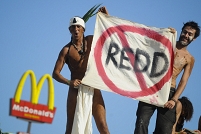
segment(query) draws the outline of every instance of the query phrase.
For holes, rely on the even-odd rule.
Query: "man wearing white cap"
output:
[[[71,134],[73,124],[76,105],[78,92],[77,86],[81,84],[81,81],[84,76],[86,71],[89,54],[90,53],[93,36],[91,35],[84,37],[85,27],[85,23],[83,19],[79,17],[76,16],[70,19],[69,27],[69,30],[72,36],[71,37],[71,41],[65,46],[64,46],[60,52],[53,71],[53,78],[59,82],[69,85],[68,95],[67,102],[67,117],[66,134]],[[107,127],[106,118],[105,107],[103,99],[100,90],[95,89],[93,95],[92,113],[93,115],[98,129],[101,134],[109,134],[108,125]],[[71,78],[69,81],[68,79],[63,77],[60,73],[65,63],[67,64],[69,69],[71,73]],[[103,7],[98,10],[104,13],[108,14],[108,13],[105,7]]]

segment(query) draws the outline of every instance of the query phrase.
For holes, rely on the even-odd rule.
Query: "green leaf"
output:
[[[94,16],[95,14],[97,14],[98,11],[97,12],[95,12],[98,7],[100,7],[101,4],[95,5],[87,11],[87,13],[85,13],[85,15],[82,18],[85,22],[86,23],[89,20],[90,17]],[[95,13],[94,12],[95,12]]]

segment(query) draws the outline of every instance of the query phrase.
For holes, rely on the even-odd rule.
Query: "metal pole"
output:
[[[27,132],[28,133],[30,134],[31,127],[31,123],[33,122],[29,121],[28,123]]]

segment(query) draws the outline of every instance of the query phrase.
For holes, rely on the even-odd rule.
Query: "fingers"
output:
[[[105,11],[105,7],[100,7],[99,10],[100,12],[104,12]]]
[[[77,85],[81,84],[81,80],[76,79],[74,83],[75,86],[79,86]]]
[[[98,11],[99,12],[105,13],[105,14],[109,15],[107,10],[106,7],[102,6],[104,7],[100,7]]]
[[[196,133],[201,134],[201,132],[198,130],[194,130],[194,132],[198,132]]]
[[[171,30],[169,31],[174,34],[175,32],[176,34],[176,30],[174,28],[170,27],[167,28]]]
[[[164,104],[164,107],[171,109],[174,108],[175,104],[175,102],[171,100],[169,101],[168,102]]]
[[[81,80],[77,79],[71,81],[72,85],[72,86],[76,87],[81,84]]]

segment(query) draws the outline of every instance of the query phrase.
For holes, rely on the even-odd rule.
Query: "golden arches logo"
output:
[[[52,78],[49,74],[46,74],[42,76],[38,83],[36,81],[36,77],[33,71],[31,70],[29,70],[25,72],[22,76],[18,84],[15,94],[14,99],[16,103],[19,103],[21,98],[22,90],[23,90],[24,84],[28,76],[29,75],[30,75],[31,83],[31,102],[34,104],[38,104],[38,101],[41,89],[45,80],[47,79],[48,83],[48,91],[49,89],[48,98],[48,108],[51,110],[55,109],[54,108],[54,86]]]

